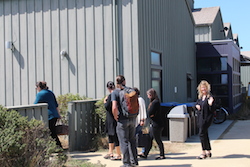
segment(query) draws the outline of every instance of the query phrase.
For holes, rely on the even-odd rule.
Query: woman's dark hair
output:
[[[151,102],[156,99],[159,100],[158,96],[155,90],[156,89],[150,88],[147,92],[147,94],[151,95],[152,98],[150,100]]]
[[[48,89],[47,84],[45,81],[40,81],[36,83],[36,86],[41,88],[42,89]]]
[[[138,88],[136,87],[132,88],[135,90],[138,96],[140,95],[140,92]]]
[[[124,80],[125,82],[125,77],[122,75],[118,75],[116,78],[117,85],[118,84],[123,84]]]
[[[152,103],[155,99],[160,101],[156,92],[155,89],[151,88],[147,91],[147,94],[151,95],[150,103],[148,107],[148,109],[151,107]]]
[[[110,81],[108,81],[107,84],[107,88],[112,89],[112,90],[115,89],[115,85],[114,82]]]

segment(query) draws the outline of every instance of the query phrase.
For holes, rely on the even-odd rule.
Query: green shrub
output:
[[[41,121],[35,120],[28,121],[27,117],[22,116],[14,110],[8,111],[0,105],[0,162],[1,166],[10,167],[21,167],[50,166],[59,166],[63,164],[67,160],[67,156],[62,153],[55,155],[52,162],[50,159],[51,155],[56,152],[62,152],[63,150],[57,147],[55,141],[50,137],[50,133],[49,129],[45,127]]]
[[[106,110],[104,106],[104,102],[103,102],[105,97],[103,98],[102,99],[97,101],[95,104],[96,108],[95,107],[95,111],[101,119],[104,124],[106,120]]]
[[[68,104],[69,102],[77,100],[84,100],[91,99],[84,96],[80,96],[79,94],[66,93],[68,94],[60,95],[57,97],[57,100],[59,107],[60,114],[62,118],[62,121],[65,123],[67,123],[67,118]]]

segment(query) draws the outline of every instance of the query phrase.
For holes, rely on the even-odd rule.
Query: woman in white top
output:
[[[140,96],[140,92],[138,88],[134,87],[133,89],[137,92],[138,96],[139,108],[139,112],[137,116],[136,122],[135,123],[136,131],[136,135],[140,135],[138,134],[142,133],[142,127],[144,126],[147,116],[146,110],[145,103],[144,99],[141,97]],[[141,153],[138,153],[138,156],[143,155],[143,154],[145,150],[145,149],[143,146]]]

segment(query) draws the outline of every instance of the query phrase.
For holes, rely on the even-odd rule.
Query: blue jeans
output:
[[[120,144],[121,150],[123,154],[123,163],[125,166],[129,166],[132,164],[138,165],[137,150],[136,146],[135,131],[135,123],[136,117],[132,118],[130,118],[119,120],[118,120],[116,129]]]

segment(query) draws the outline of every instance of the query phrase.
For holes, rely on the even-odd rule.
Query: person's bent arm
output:
[[[118,108],[117,101],[112,101],[112,112],[115,120],[118,121]]]

